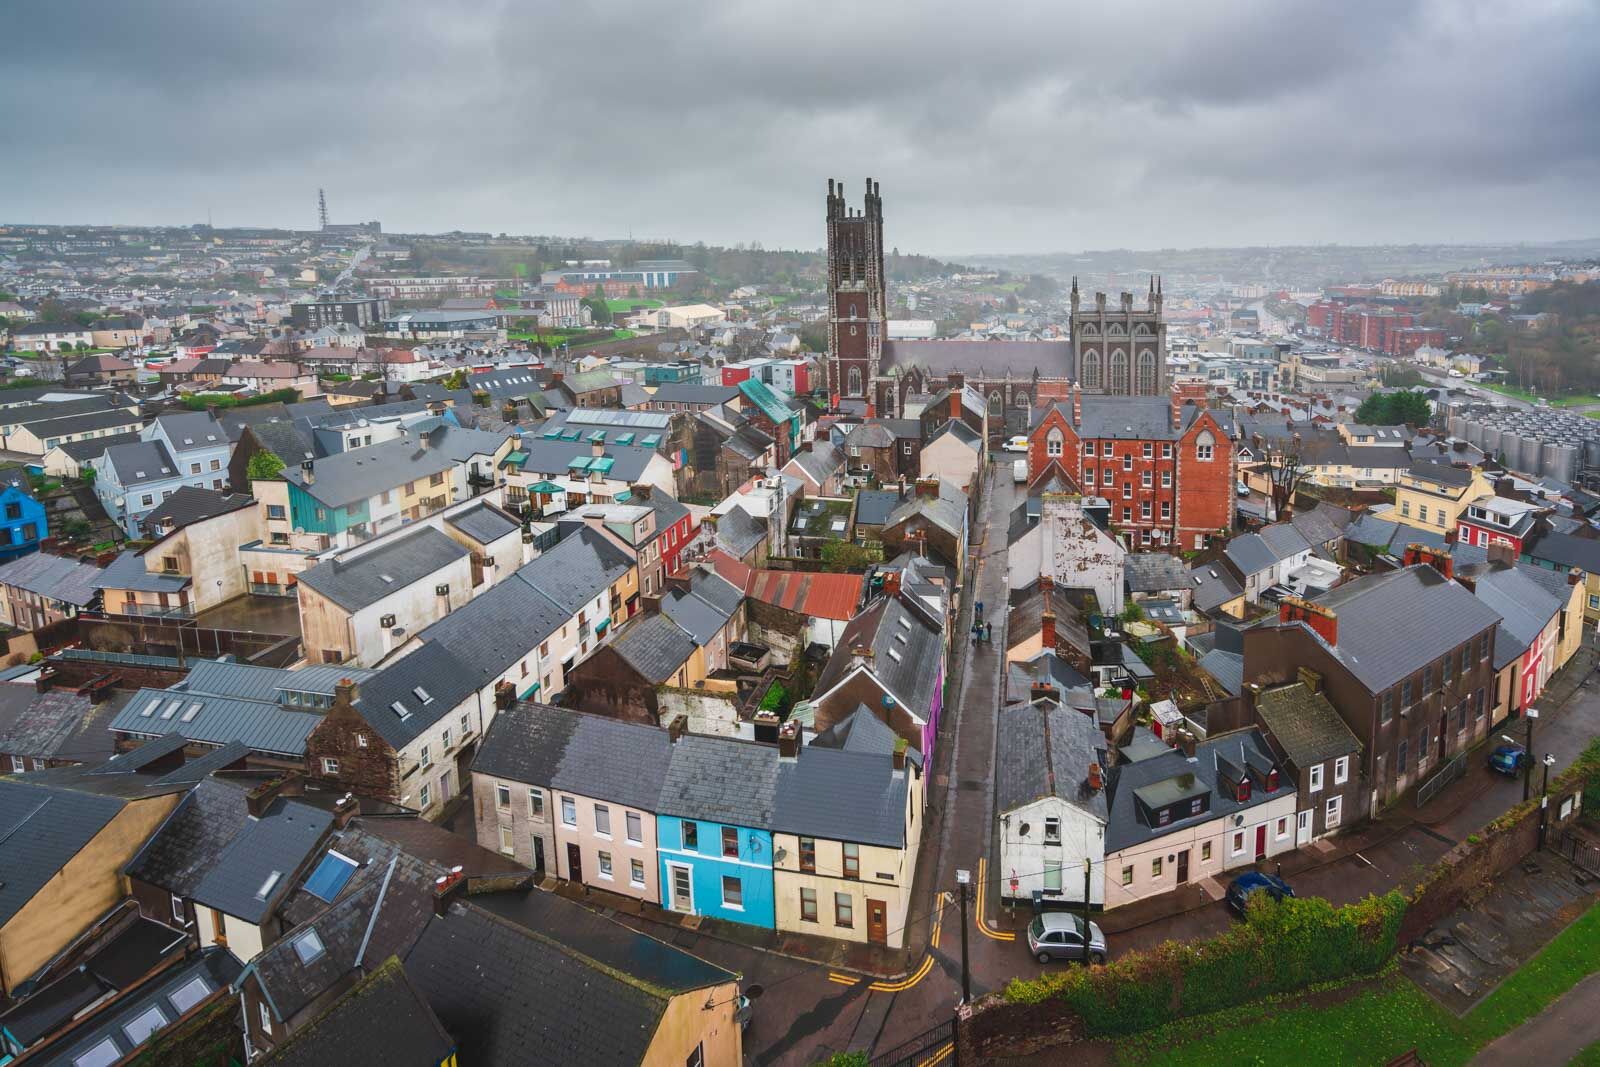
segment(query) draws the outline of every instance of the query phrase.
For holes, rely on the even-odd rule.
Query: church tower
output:
[[[886,299],[883,248],[883,223],[879,185],[868,177],[863,210],[846,207],[843,182],[829,179],[826,207],[827,233],[829,342],[828,346],[829,390],[832,395],[865,399],[880,370],[886,326]]]

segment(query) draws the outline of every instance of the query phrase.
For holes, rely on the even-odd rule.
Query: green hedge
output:
[[[252,406],[276,402],[281,402],[286,404],[299,402],[300,393],[292,387],[264,393],[252,397],[242,398],[229,394],[208,393],[192,394],[182,398],[181,402],[183,406],[191,410],[206,410],[209,406],[221,409]]]
[[[1290,899],[1277,904],[1257,893],[1246,920],[1212,940],[1194,943],[1167,942],[1148,952],[1132,953],[1104,967],[1060,969],[1034,979],[1014,979],[1003,992],[1007,1002],[1033,1004],[1057,997],[1083,1020],[1091,1037],[1111,1037],[1135,1034],[1183,1017],[1205,1014],[1318,983],[1377,972],[1391,956],[1406,903],[1401,893],[1392,892],[1338,908],[1319,898]]]

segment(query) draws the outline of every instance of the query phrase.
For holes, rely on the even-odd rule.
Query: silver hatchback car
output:
[[[1055,959],[1082,961],[1098,964],[1105,963],[1107,948],[1103,933],[1095,922],[1088,923],[1087,945],[1083,934],[1084,920],[1080,914],[1065,912],[1046,912],[1035,917],[1028,929],[1028,942],[1030,953],[1041,963],[1047,963]]]

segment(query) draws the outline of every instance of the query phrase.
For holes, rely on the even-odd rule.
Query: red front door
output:
[[[1255,855],[1259,858],[1266,856],[1267,838],[1267,828],[1266,823],[1258,826],[1256,830]]]

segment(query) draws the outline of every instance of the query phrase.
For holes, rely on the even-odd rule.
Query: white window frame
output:
[[[1341,756],[1335,760],[1334,767],[1334,785],[1340,785],[1348,782],[1350,757],[1346,756]]]
[[[1342,820],[1342,795],[1329,796],[1326,802],[1324,812],[1324,822],[1326,828],[1331,829],[1338,826]]]
[[[330,757],[322,757],[322,767],[324,775],[337,775],[339,772],[339,762],[336,758]]]
[[[610,822],[610,813],[608,805],[596,803],[593,807],[594,829],[596,836],[611,840]]]
[[[171,894],[171,910],[173,919],[180,924],[186,924],[186,917],[184,899],[176,894]]]
[[[563,825],[573,829],[577,827],[576,803],[574,798],[562,796],[561,801],[561,820]]]
[[[1247,836],[1246,831],[1234,831],[1233,840],[1230,844],[1230,855],[1237,856],[1244,854],[1245,846]]]
[[[630,885],[637,888],[645,887],[645,868],[642,860],[632,857],[629,861],[630,867]]]
[[[531,786],[528,790],[529,818],[543,821],[545,808],[542,790]]]
[[[1308,773],[1309,777],[1308,792],[1313,793],[1319,792],[1323,789],[1324,768],[1324,764],[1318,763],[1310,767]]]
[[[642,845],[642,815],[636,812],[628,811],[625,815],[625,832],[627,841],[631,844]],[[637,835],[634,831],[637,826]]]
[[[614,880],[614,867],[612,853],[600,849],[597,854],[596,870],[599,878],[609,881]]]
[[[258,1005],[259,1009],[259,1019],[263,1034],[271,1036],[273,1032],[270,1011],[264,998]]]
[[[509,811],[511,806],[511,790],[510,786],[504,783],[497,783],[495,787],[496,803],[497,810]]]

